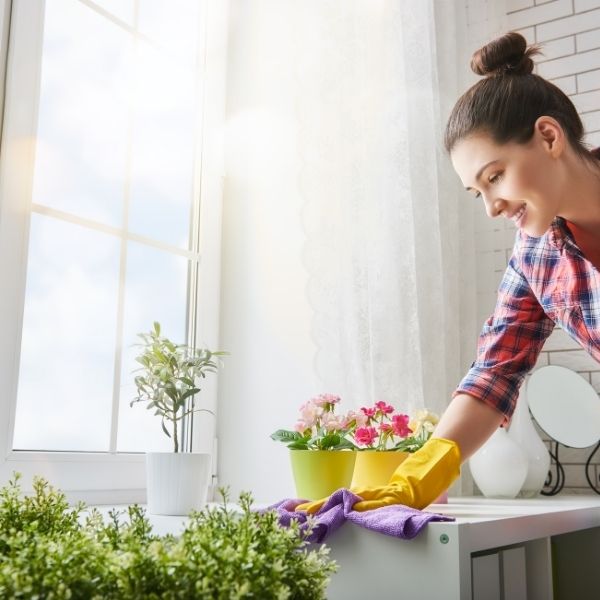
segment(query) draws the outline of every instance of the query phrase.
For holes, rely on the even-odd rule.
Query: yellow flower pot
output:
[[[351,488],[368,487],[377,487],[386,485],[396,469],[410,454],[406,452],[387,451],[363,450],[356,453],[357,454],[352,481]]]
[[[349,450],[296,450],[290,449],[290,457],[296,488],[297,497],[308,500],[316,500],[329,495],[340,488],[349,488],[353,474],[357,452]]]

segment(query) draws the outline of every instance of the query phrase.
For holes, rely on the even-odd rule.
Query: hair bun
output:
[[[528,47],[526,39],[520,34],[516,32],[508,32],[508,33],[490,42],[475,52],[471,59],[471,68],[476,74],[484,76],[497,76],[506,74],[515,75],[526,75],[532,73],[534,67],[534,63],[531,57],[541,53],[539,47],[535,45]]]

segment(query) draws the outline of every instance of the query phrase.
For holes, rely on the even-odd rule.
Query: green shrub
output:
[[[95,509],[88,509],[82,504],[70,508],[63,493],[53,488],[42,478],[34,479],[32,496],[22,496],[17,474],[0,492],[0,598],[115,600],[144,599],[199,599],[316,600],[324,598],[329,577],[337,568],[328,555],[328,548],[310,549],[297,524],[289,528],[280,527],[274,512],[257,513],[251,509],[252,499],[249,493],[240,494],[240,512],[227,507],[227,493],[222,491],[223,503],[216,507],[193,513],[181,535],[155,535],[142,507],[134,505],[123,511],[111,511],[107,520]]]

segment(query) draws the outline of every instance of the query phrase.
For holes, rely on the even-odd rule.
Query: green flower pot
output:
[[[316,500],[329,495],[340,488],[349,488],[352,479],[357,452],[349,450],[290,450],[290,457],[296,488],[297,497],[308,500]]]

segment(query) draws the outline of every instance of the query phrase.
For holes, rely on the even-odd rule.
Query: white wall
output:
[[[551,80],[568,94],[580,113],[587,132],[586,141],[595,146],[600,146],[600,0],[557,0],[544,2],[537,0],[507,0],[506,30],[519,30],[530,43],[541,42],[544,56],[536,57],[538,74]],[[477,268],[478,321],[482,323],[489,315],[495,303],[496,291],[513,246],[515,232],[513,224],[505,219],[489,219],[480,206],[477,210],[475,225]],[[546,343],[537,366],[550,364],[564,366],[579,372],[600,392],[600,366],[561,330],[557,329]],[[566,486],[571,492],[590,491],[582,468],[590,451],[561,448],[560,455],[566,466]],[[474,6],[480,3],[468,1],[469,26],[472,38],[479,39],[478,33],[480,26]],[[470,49],[477,49],[479,43]]]

